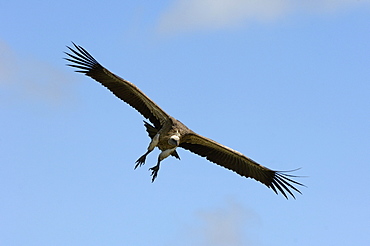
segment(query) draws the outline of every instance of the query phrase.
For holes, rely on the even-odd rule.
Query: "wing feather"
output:
[[[79,69],[75,72],[83,73],[97,81],[109,89],[112,93],[135,109],[151,122],[152,122],[157,129],[160,129],[164,122],[168,119],[169,115],[163,110],[131,82],[127,81],[112,73],[101,65],[83,48],[73,43],[75,50],[67,46],[67,47],[72,53],[64,52],[70,57],[65,59],[70,62],[69,66]]]
[[[291,179],[297,176],[287,174],[284,172],[275,171],[261,165],[237,151],[195,133],[188,133],[183,139],[179,146],[201,156],[212,162],[224,167],[235,172],[244,177],[252,178],[264,184],[273,190],[276,194],[280,193],[288,199],[288,195],[295,197],[292,191],[293,190],[298,193],[301,193],[294,185],[304,186],[302,184]]]

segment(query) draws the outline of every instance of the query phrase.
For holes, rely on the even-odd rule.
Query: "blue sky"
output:
[[[210,0],[141,1],[14,1],[0,3],[0,198],[0,245],[176,245],[215,246],[273,245],[364,245],[370,241],[370,197],[368,193],[370,165],[370,1],[337,0],[302,1],[298,4],[290,0],[272,1]],[[280,170],[303,168],[295,173],[304,176],[298,180],[308,186],[296,200],[286,200],[256,181],[243,178],[185,150],[178,150],[181,161],[171,158],[164,160],[157,179],[152,185],[148,168],[155,165],[158,149],[149,155],[145,166],[133,171],[135,160],[145,152],[149,141],[142,122],[143,117],[96,82],[66,67],[63,53],[72,41],[83,46],[103,65],[120,76],[134,83],[165,110],[193,130],[239,151],[269,168]]]

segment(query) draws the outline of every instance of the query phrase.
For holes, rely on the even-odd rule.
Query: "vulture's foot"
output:
[[[152,171],[151,177],[152,175],[152,181],[153,183],[156,178],[159,170],[159,164],[157,164],[157,165],[151,168],[148,169]]]
[[[145,163],[146,158],[147,154],[142,155],[135,163],[136,163],[136,164],[134,168],[135,169],[140,166],[144,165]]]

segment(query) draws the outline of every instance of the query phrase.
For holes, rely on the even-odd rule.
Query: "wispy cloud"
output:
[[[39,102],[45,105],[54,106],[64,102],[71,97],[70,89],[71,85],[71,79],[65,73],[46,62],[41,61],[16,54],[5,42],[0,41],[0,84],[2,97],[1,98],[2,104],[7,103],[22,103]]]
[[[259,216],[253,211],[246,208],[241,204],[232,199],[227,201],[225,205],[221,207],[205,211],[200,211],[196,213],[195,217],[198,225],[188,227],[187,232],[184,239],[187,245],[212,246],[231,246],[258,245],[259,241],[257,231],[261,223]]]
[[[160,18],[158,26],[158,30],[162,32],[174,32],[191,31],[203,29],[215,29],[235,27],[253,21],[275,21],[287,15],[296,11],[313,11],[324,12],[335,11],[365,4],[369,4],[370,0],[304,0],[300,1],[286,0],[176,0],[167,9]]]

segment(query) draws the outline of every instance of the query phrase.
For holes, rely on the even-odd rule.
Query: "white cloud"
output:
[[[347,8],[358,5],[359,6],[370,3],[370,0],[303,0],[299,1],[289,0],[176,0],[163,14],[159,20],[158,29],[162,32],[169,32],[190,31],[202,29],[214,29],[227,28],[242,25],[249,21],[274,21],[295,11],[316,11],[323,12],[334,11]]]
[[[0,41],[0,86],[2,95],[0,101],[1,99],[3,105],[9,103],[25,103],[34,102],[41,103],[44,105],[54,106],[64,102],[72,96],[70,92],[71,82],[71,78],[60,70],[52,66],[46,62],[39,61],[36,59],[23,57],[17,54],[5,43]]]
[[[261,222],[259,216],[253,211],[247,209],[241,204],[230,198],[224,206],[216,209],[207,209],[196,213],[197,225],[187,226],[183,236],[184,238],[179,241],[185,242],[184,245],[215,246],[231,246],[258,245],[258,231],[260,228]]]

